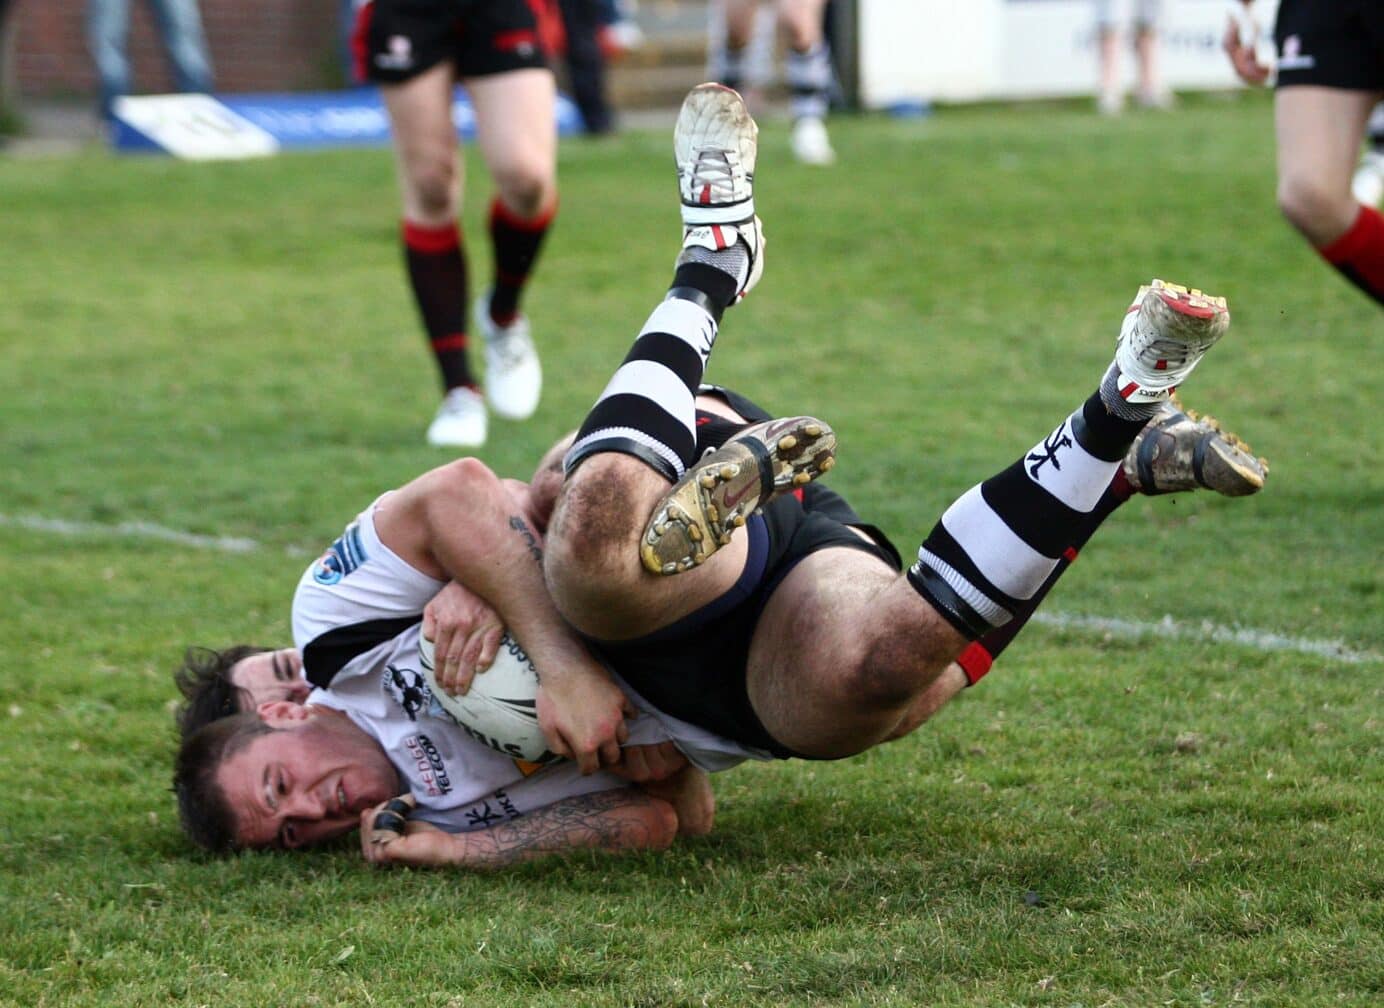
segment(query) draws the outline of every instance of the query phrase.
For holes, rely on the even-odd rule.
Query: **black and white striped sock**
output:
[[[823,118],[827,115],[832,78],[832,70],[829,51],[825,43],[819,43],[806,51],[788,50],[785,59],[785,78],[790,91],[790,111],[793,118]]]
[[[588,414],[564,460],[564,469],[569,475],[583,459],[594,453],[615,451],[635,456],[674,482],[696,459],[695,396],[715,341],[722,312],[736,297],[749,256],[740,244],[714,255],[712,261],[679,261],[667,298],[651,313],[629,353]]]
[[[732,48],[723,43],[719,46],[713,47],[708,69],[710,79],[717,81],[732,89],[741,90],[744,80],[745,50]]]
[[[1039,444],[1005,470],[968,491],[950,506],[919,549],[918,560],[908,572],[909,581],[960,633],[973,640],[1008,622],[1042,587],[1068,547],[1090,525],[1091,516],[1143,422],[1115,418],[1104,409],[1098,392]]]

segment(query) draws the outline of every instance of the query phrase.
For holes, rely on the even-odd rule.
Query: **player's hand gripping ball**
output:
[[[508,633],[502,639],[496,658],[489,668],[475,675],[466,695],[454,696],[443,692],[436,682],[434,644],[423,636],[419,638],[422,671],[429,688],[440,705],[472,737],[505,755],[535,763],[549,763],[561,758],[549,751],[537,714],[538,673],[531,660],[515,640]]]

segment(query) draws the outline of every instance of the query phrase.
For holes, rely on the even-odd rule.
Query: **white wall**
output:
[[[861,102],[867,107],[885,107],[898,102],[941,99],[959,101],[990,98],[1080,95],[1093,93],[1097,70],[1092,0],[858,0],[859,17]],[[1220,45],[1229,7],[1227,0],[1164,0],[1163,62],[1166,80],[1175,89],[1220,89],[1237,85]],[[1257,0],[1254,16],[1264,32],[1270,28],[1277,0]],[[1133,76],[1132,52],[1124,64],[1129,77]]]
[[[961,100],[986,96],[999,73],[1000,47],[995,44],[1002,31],[1002,3],[998,0],[858,0],[859,63],[861,100],[866,107],[883,107],[897,102],[945,97]]]

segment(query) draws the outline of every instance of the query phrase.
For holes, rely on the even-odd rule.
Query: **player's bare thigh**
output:
[[[745,564],[748,536],[741,533],[699,567],[670,578],[647,573],[639,559],[638,540],[654,507],[668,491],[669,483],[638,459],[614,452],[590,456],[563,486],[549,529],[545,568],[550,593],[563,617],[581,632],[603,640],[618,641],[644,636],[664,627],[714,601],[733,586]]]
[[[534,216],[550,207],[556,196],[556,156],[557,138],[555,112],[556,90],[552,72],[541,68],[527,68],[465,79],[464,83],[471,98],[476,117],[477,145],[506,206],[522,216]]]
[[[893,735],[916,702],[966,644],[959,634],[937,614],[895,570],[878,558],[860,550],[838,547],[816,552],[799,563],[775,591],[761,617],[752,642],[747,669],[747,687],[752,706],[770,734],[781,743],[806,755],[836,758],[859,752]]]
[[[1382,95],[1378,93],[1310,85],[1280,86],[1275,95],[1275,122],[1280,205],[1292,221],[1318,248],[1331,243],[1348,230],[1359,211],[1349,189],[1371,110]]]
[[[742,532],[699,567],[670,578],[648,574],[639,559],[638,539],[655,507],[669,491],[670,484],[641,461],[620,453],[603,453],[588,458],[561,489],[549,528],[547,569],[549,589],[562,615],[581,632],[600,639],[614,641],[643,636],[662,628],[716,600],[733,586],[745,566],[749,536]],[[744,420],[731,406],[715,396],[698,396],[697,407],[733,419]]]
[[[406,81],[381,86],[381,92],[389,115],[405,219],[420,224],[439,227],[454,221],[457,212],[461,173],[457,150],[458,139],[451,115],[454,75],[451,63],[443,62]]]

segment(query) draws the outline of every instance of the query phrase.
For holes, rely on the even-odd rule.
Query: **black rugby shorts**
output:
[[[1274,36],[1278,59],[1277,86],[1313,85],[1352,90],[1384,90],[1384,0],[1282,0],[1277,15]]]
[[[452,61],[460,78],[485,76],[520,69],[548,66],[536,12],[527,0],[371,0],[358,10],[352,41],[353,69],[358,80],[387,84],[404,82],[444,61]]]

